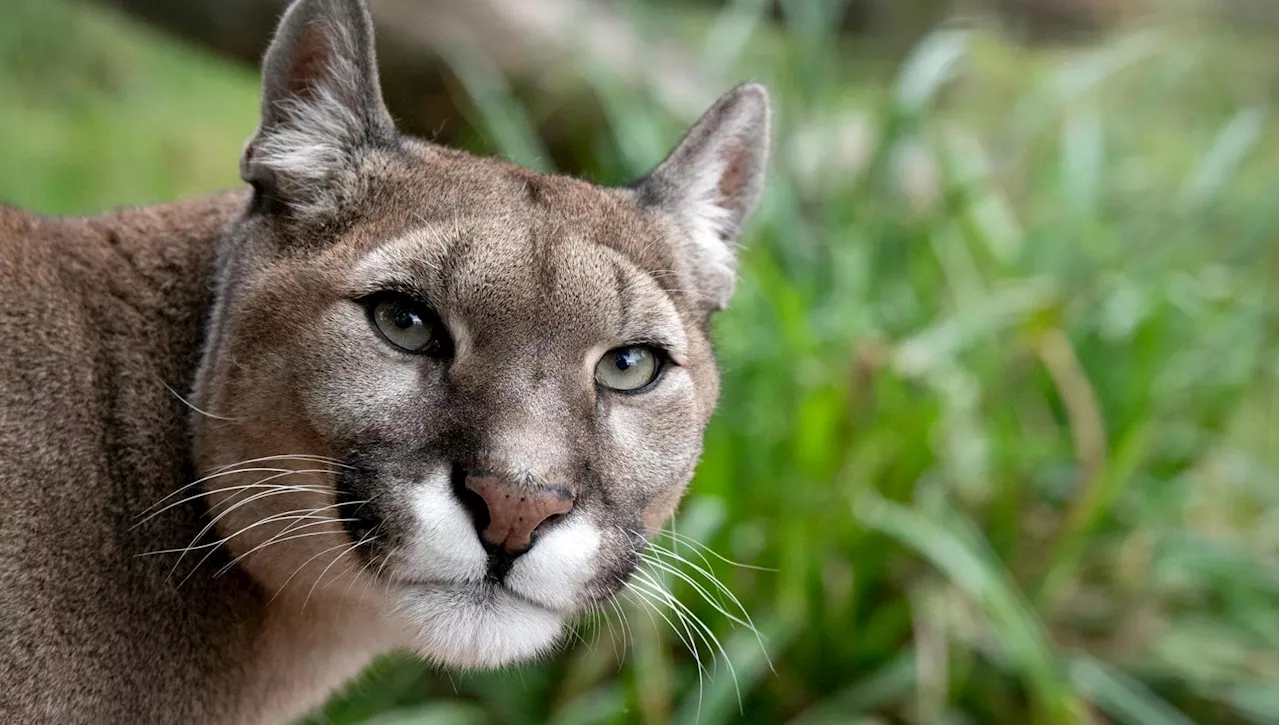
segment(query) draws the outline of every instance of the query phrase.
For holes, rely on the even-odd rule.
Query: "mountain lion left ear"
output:
[[[241,175],[296,215],[313,216],[334,212],[340,198],[343,176],[354,171],[361,148],[394,143],[397,131],[381,97],[375,56],[373,22],[362,0],[297,0],[287,10],[263,59],[261,120],[257,132],[245,149],[241,161]]]
[[[700,296],[711,311],[725,308],[732,294],[736,271],[735,245],[741,226],[758,201],[764,182],[770,143],[770,98],[763,85],[749,83],[738,86],[723,96],[698,120],[671,154],[650,174],[632,185],[642,205],[664,209],[682,231],[678,242],[691,265]]]

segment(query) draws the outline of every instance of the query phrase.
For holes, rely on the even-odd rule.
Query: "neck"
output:
[[[68,343],[63,349],[49,344],[49,332],[18,327],[11,334],[28,367],[44,375],[40,387],[17,389],[6,405],[23,414],[28,433],[61,441],[14,461],[15,487],[5,490],[33,513],[19,531],[0,519],[0,541],[39,532],[42,554],[27,558],[33,577],[8,580],[0,603],[35,598],[51,605],[10,621],[20,641],[39,641],[55,630],[64,638],[32,655],[19,670],[48,673],[63,702],[29,701],[30,712],[65,713],[71,719],[90,710],[104,721],[279,722],[303,715],[390,644],[380,615],[358,602],[275,600],[237,566],[218,573],[230,559],[207,533],[210,519],[201,497],[183,486],[197,478],[191,454],[190,392],[210,322],[218,246],[249,201],[245,193],[231,193],[180,203],[120,211],[80,220],[42,220],[0,211],[0,235],[25,245],[14,256],[36,271],[21,278],[56,281],[1,300],[19,317],[72,325],[54,336]],[[51,682],[11,678],[0,665],[0,689],[35,693],[48,690]]]
[[[239,665],[244,669],[241,687],[225,695],[237,704],[234,722],[267,725],[291,721],[322,704],[328,696],[367,665],[376,655],[392,648],[382,614],[364,603],[365,597],[356,594],[341,601],[301,602],[296,599],[275,601],[266,607],[264,619],[252,635],[252,643]]]

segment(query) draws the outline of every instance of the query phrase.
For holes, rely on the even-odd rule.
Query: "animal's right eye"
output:
[[[369,302],[371,322],[384,339],[396,347],[408,352],[436,357],[446,357],[452,354],[452,346],[447,332],[435,314],[424,304],[407,296],[396,294],[384,294]]]
[[[618,392],[631,393],[640,392],[656,381],[661,372],[661,357],[652,347],[637,345],[609,350],[596,365],[595,374],[596,381],[605,387]]]

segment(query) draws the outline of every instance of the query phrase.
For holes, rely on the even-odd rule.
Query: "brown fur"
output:
[[[396,135],[379,97],[368,14],[357,0],[300,0],[287,14],[264,64],[263,121],[242,159],[242,173],[255,191],[81,219],[50,219],[0,208],[0,330],[10,351],[0,373],[0,604],[0,715],[8,722],[279,722],[311,709],[378,652],[405,647],[448,665],[493,667],[547,650],[563,623],[623,587],[646,540],[671,515],[692,473],[719,388],[705,323],[732,291],[732,241],[759,194],[767,145],[768,107],[763,88],[745,85],[721,99],[663,164],[630,188],[606,188],[430,145]],[[568,516],[536,529],[531,550],[515,559],[484,553],[475,530],[484,517],[458,483],[471,474],[501,478],[518,491],[563,484],[578,497]],[[393,292],[436,314],[449,354],[431,357],[398,350],[372,325],[369,308]],[[633,395],[604,388],[593,379],[597,361],[628,345],[649,345],[668,360],[659,379]]]

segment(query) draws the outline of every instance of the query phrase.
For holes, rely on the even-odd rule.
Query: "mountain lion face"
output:
[[[241,159],[243,175],[256,189],[254,204],[225,247],[209,339],[196,387],[196,452],[217,533],[237,559],[272,595],[307,606],[342,600],[367,608],[369,618],[430,658],[459,666],[494,666],[536,654],[554,643],[566,621],[619,591],[646,542],[673,512],[694,470],[719,386],[705,324],[727,302],[733,285],[733,238],[759,194],[767,149],[769,100],[760,86],[741,86],[717,102],[656,171],[627,188],[607,188],[438,147],[398,135],[380,99],[368,13],[354,0],[302,0],[290,9],[265,60],[262,122]]]

